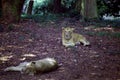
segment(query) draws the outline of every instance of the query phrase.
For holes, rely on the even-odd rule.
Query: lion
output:
[[[55,59],[51,58],[43,58],[45,59],[37,60],[38,61],[25,62],[21,63],[17,66],[12,66],[5,69],[4,71],[20,71],[21,73],[30,74],[28,75],[33,75],[37,73],[37,72],[41,73],[50,71],[55,70],[58,66],[58,65]]]
[[[62,28],[62,43],[65,47],[74,46],[77,44],[83,43],[84,46],[90,45],[90,43],[83,35],[76,33],[72,32],[76,29],[75,28],[65,27],[67,28]]]
[[[33,75],[38,72],[40,72],[41,73],[50,71],[56,69],[58,66],[57,61],[56,63],[55,59],[51,58],[45,58],[45,59],[34,61],[32,61],[26,65],[27,66],[23,68],[22,71],[28,74]]]

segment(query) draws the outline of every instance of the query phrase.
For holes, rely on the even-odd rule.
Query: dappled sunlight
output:
[[[91,30],[95,28],[95,26],[91,25],[84,28],[86,30]]]
[[[97,32],[102,31],[111,32],[115,32],[114,29],[115,28],[109,27],[100,27],[92,26],[88,26],[83,29],[88,30],[93,30]]]
[[[0,51],[4,51],[9,48],[20,49],[22,49],[26,47],[27,45],[20,46],[12,45],[5,45],[7,46],[2,46],[0,47]]]
[[[5,46],[8,48],[24,48],[24,46],[20,46],[10,45]]]
[[[4,47],[0,47],[0,51],[4,51],[6,49]]]
[[[87,1],[83,0],[15,0],[14,2],[10,2],[10,0],[1,0],[0,7],[0,80],[120,80],[120,19],[116,19],[112,20],[104,20],[103,17],[104,14],[110,15],[119,16],[116,12],[120,10],[117,8],[119,5],[118,3],[120,0],[91,0]],[[67,27],[74,28],[73,35],[71,31],[64,36],[63,29]],[[66,40],[63,39],[65,36]]]
[[[89,53],[95,54],[99,53],[97,51],[91,50],[90,49]]]
[[[56,80],[54,79],[44,79],[47,80]],[[38,79],[41,80],[43,79]]]
[[[33,42],[33,39],[28,39],[27,41],[29,42]]]
[[[36,57],[36,55],[32,54],[28,53],[30,54],[25,54],[21,56],[28,57]]]
[[[112,74],[109,72],[117,72],[118,67],[119,67],[116,61],[119,61],[120,57],[116,55],[116,52],[114,56],[113,52],[119,51],[120,50],[119,43],[120,42],[118,38],[117,39],[111,38],[102,37],[96,36],[97,30],[101,32],[101,28],[99,28],[93,25],[93,26],[87,28],[87,30],[83,29],[83,27],[77,27],[81,25],[78,22],[74,27],[76,30],[76,32],[79,31],[83,32],[83,36],[85,34],[86,38],[89,39],[89,40],[91,44],[90,46],[76,45],[76,47],[65,48],[62,44],[61,35],[62,28],[61,23],[62,25],[63,21],[60,22],[55,22],[56,25],[53,26],[53,24],[47,23],[45,23],[45,28],[43,27],[37,27],[39,26],[31,22],[31,24],[27,22],[23,24],[21,24],[25,26],[26,27],[22,27],[23,32],[19,33],[22,35],[20,35],[14,33],[12,38],[9,37],[10,34],[1,36],[1,43],[3,43],[0,47],[0,53],[1,57],[3,57],[5,55],[13,55],[13,57],[11,57],[7,58],[9,61],[2,63],[1,59],[3,60],[7,59],[6,58],[1,58],[0,60],[1,64],[1,69],[4,69],[12,65],[17,65],[22,62],[28,62],[37,60],[41,59],[45,57],[50,57],[55,58],[60,66],[56,71],[50,72],[44,74],[40,73],[36,74],[33,76],[26,75],[19,73],[10,72],[10,73],[5,72],[1,73],[0,80],[8,79],[12,80],[16,79],[17,80],[54,80],[59,79],[68,80],[70,79],[75,80],[76,76],[78,79],[82,79],[83,78],[78,76],[85,76],[86,78],[86,75],[95,76],[96,78],[96,75],[102,77],[101,80],[104,80],[104,74],[107,77],[111,76],[110,78],[115,76],[118,74]],[[93,32],[96,34],[92,36],[87,36],[87,32]],[[19,36],[21,37],[22,36],[24,37],[23,41],[19,40]],[[109,52],[110,52],[112,51],[113,56],[111,54],[109,57]],[[20,76],[23,76],[19,79],[17,78]],[[105,27],[104,29],[106,30],[109,29]],[[28,34],[24,36],[24,33],[26,33]],[[11,43],[14,41],[16,43]],[[74,26],[72,25],[70,24],[70,26]],[[108,36],[108,35],[109,34],[105,35]],[[100,71],[100,72],[98,71],[99,69]],[[92,79],[95,77],[91,78]],[[59,26],[60,24],[60,28]],[[29,28],[29,32],[28,30]],[[96,32],[95,30],[96,28]]]
[[[114,32],[114,28],[110,27],[103,27],[101,28],[95,28],[94,31],[103,31]]]
[[[20,58],[19,60],[22,61],[26,60],[26,57],[22,57],[24,58]]]
[[[39,54],[41,52],[34,50],[33,49],[32,53]]]
[[[8,56],[4,56],[0,57],[0,62],[1,60],[4,64],[5,61],[8,61],[14,56],[12,55]]]

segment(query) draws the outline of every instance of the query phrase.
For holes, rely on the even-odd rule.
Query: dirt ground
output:
[[[14,24],[14,29],[8,32],[1,32],[0,35],[0,80],[120,80],[120,38],[114,37],[91,35],[87,34],[90,32],[94,32],[100,30],[98,29],[94,29],[90,27],[89,26],[90,29],[85,28],[85,26],[82,26],[80,22],[78,21],[75,22],[63,20],[56,22],[36,23],[35,22],[31,20],[26,20],[28,21],[23,21],[18,24]],[[35,76],[28,75],[24,75],[19,72],[4,72],[3,70],[7,67],[17,65],[21,62],[35,60],[36,60],[48,57],[55,58],[59,64],[63,65],[57,69],[57,70],[46,73],[40,74],[39,73],[34,75]],[[67,48],[62,45],[62,37],[61,39],[62,27],[66,26],[67,23],[67,26],[73,27],[75,28],[75,32],[82,34],[90,41],[91,45],[89,46],[78,45],[74,47]],[[106,29],[100,29],[101,31],[104,30],[108,32],[119,32],[120,30],[118,29],[109,29],[105,30]]]

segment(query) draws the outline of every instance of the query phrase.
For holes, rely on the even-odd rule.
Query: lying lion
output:
[[[82,43],[83,43],[84,46],[90,45],[90,43],[83,35],[76,33],[72,32],[74,31],[74,28],[66,27],[67,28],[62,28],[62,43],[65,47],[74,46],[77,44]]]
[[[46,58],[44,59],[39,60],[35,61],[27,62],[20,63],[18,66],[14,66],[8,67],[3,71],[20,71],[22,73],[26,73],[30,75],[33,75],[38,72],[42,73],[45,72],[53,70],[57,68],[58,66],[58,65],[55,59],[51,58]]]

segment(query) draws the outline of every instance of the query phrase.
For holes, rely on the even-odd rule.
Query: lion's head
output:
[[[62,28],[64,37],[66,40],[70,40],[72,37],[72,33],[73,35],[74,28],[66,27],[67,28]]]
[[[22,72],[30,75],[34,75],[35,72],[36,74],[35,66],[35,62],[33,61],[28,63],[27,63],[23,69],[22,68]]]

